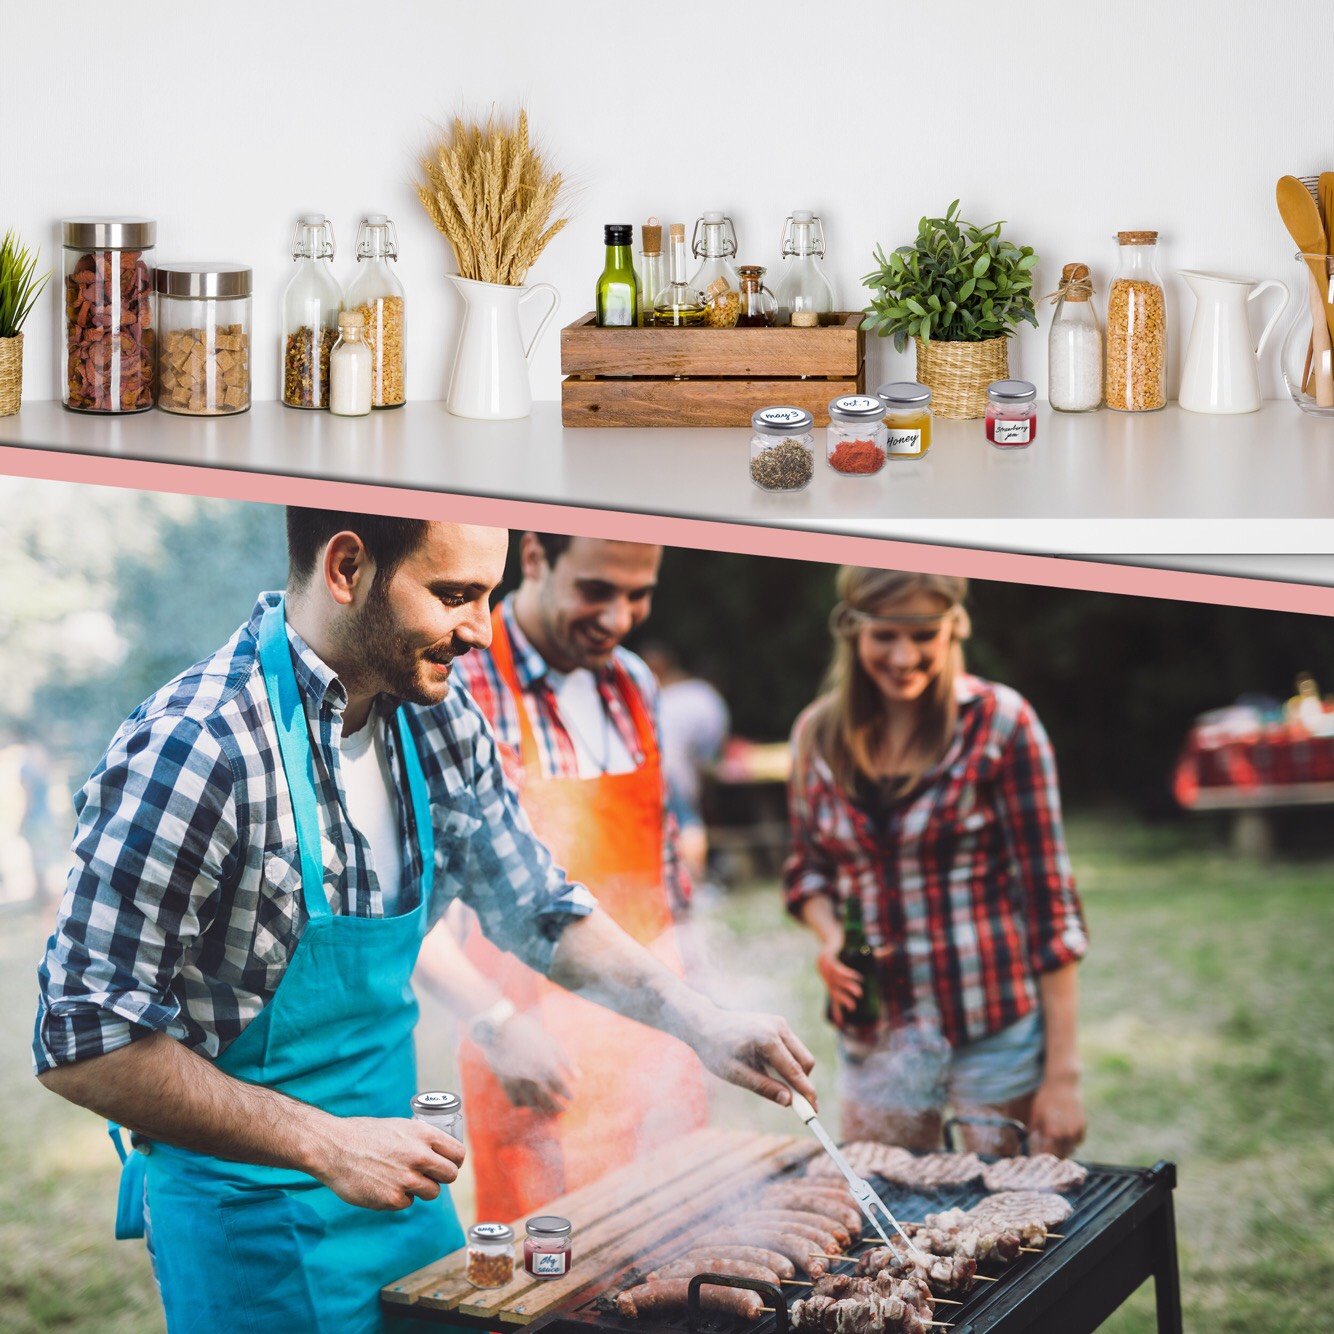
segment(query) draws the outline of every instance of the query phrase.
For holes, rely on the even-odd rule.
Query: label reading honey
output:
[[[922,452],[922,431],[918,429],[898,429],[890,428],[887,435],[887,451],[890,455],[901,456],[919,456]]]

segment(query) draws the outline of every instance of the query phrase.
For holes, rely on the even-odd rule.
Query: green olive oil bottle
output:
[[[606,256],[604,269],[597,282],[596,295],[596,322],[599,327],[634,327],[640,324],[640,296],[638,282],[633,265],[631,247],[632,225],[609,224],[603,227]]]

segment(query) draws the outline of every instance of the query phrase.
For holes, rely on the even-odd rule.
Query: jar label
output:
[[[831,406],[836,410],[854,413],[879,413],[884,409],[881,401],[877,398],[853,395],[839,398]]]
[[[532,1270],[536,1275],[547,1276],[564,1275],[567,1271],[567,1252],[534,1252],[532,1256]]]
[[[1027,444],[1031,441],[1031,420],[1026,417],[1021,419],[996,419],[993,424],[993,430],[995,443],[1008,445]]]
[[[472,1231],[476,1237],[485,1239],[500,1238],[507,1238],[512,1235],[510,1227],[502,1223],[479,1223],[473,1226]]]
[[[807,414],[801,409],[781,407],[764,409],[759,415],[759,419],[766,425],[779,426],[790,426],[803,422]]]
[[[905,456],[919,456],[922,452],[922,431],[918,429],[908,429],[902,430],[890,428],[887,435],[887,452],[892,455]]]

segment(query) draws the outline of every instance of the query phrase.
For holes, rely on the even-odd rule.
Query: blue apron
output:
[[[446,1188],[435,1201],[416,1200],[404,1211],[378,1212],[345,1203],[318,1180],[295,1170],[234,1163],[151,1141],[127,1156],[117,1220],[118,1235],[133,1228],[138,1177],[145,1179],[156,1266],[170,1334],[228,1331],[337,1334],[386,1329],[378,1304],[381,1287],[463,1245],[464,1237]],[[417,1089],[413,1032],[418,1012],[410,981],[428,918],[435,866],[432,824],[420,758],[403,714],[395,716],[423,869],[419,904],[401,916],[365,918],[333,914],[324,889],[313,759],[280,603],[265,613],[260,630],[260,661],[280,740],[281,756],[295,818],[306,924],[275,995],[215,1063],[230,1076],[293,1096],[337,1116],[406,1117]]]

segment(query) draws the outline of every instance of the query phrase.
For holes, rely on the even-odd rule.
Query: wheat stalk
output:
[[[531,142],[526,110],[520,110],[513,125],[493,114],[482,124],[455,117],[450,128],[421,159],[423,178],[416,187],[427,216],[452,246],[460,277],[519,287],[547,244],[568,223],[568,216],[553,217],[565,198],[562,174],[552,171]]]

